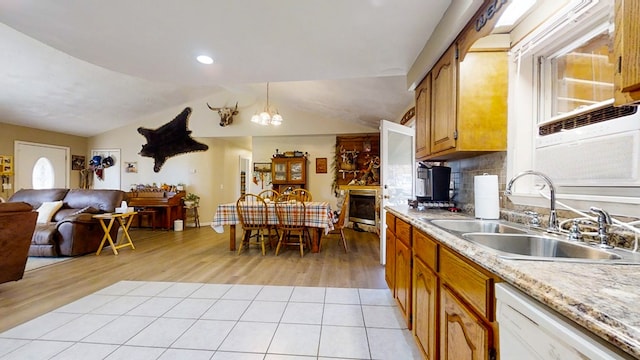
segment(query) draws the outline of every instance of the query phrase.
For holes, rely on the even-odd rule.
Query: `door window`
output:
[[[40,157],[35,163],[33,167],[32,174],[32,185],[33,189],[50,189],[54,187],[55,174],[54,167],[50,160],[45,157]]]

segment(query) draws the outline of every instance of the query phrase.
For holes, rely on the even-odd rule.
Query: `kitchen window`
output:
[[[553,167],[558,173],[549,175],[559,188],[557,194],[560,201],[581,210],[597,204],[615,214],[637,215],[636,207],[640,202],[640,187],[604,187],[600,184],[590,185],[581,180],[572,184],[572,175],[593,176],[592,182],[597,182],[603,175],[595,165],[600,160],[572,149],[574,142],[563,138],[564,126],[580,115],[590,116],[594,111],[609,107],[612,102],[614,65],[613,60],[613,0],[573,0],[564,3],[545,15],[533,14],[539,17],[542,25],[533,30],[518,32],[526,35],[521,39],[512,39],[516,44],[511,50],[509,93],[509,119],[507,165],[507,178],[525,170],[534,169],[544,172]],[[549,201],[540,194],[549,194],[534,177],[526,177],[520,180],[511,199],[515,204],[544,207],[549,207]],[[540,150],[547,140],[540,134],[542,127],[548,124],[553,128],[559,128],[556,141],[565,147],[565,153],[574,155],[572,170],[557,165],[562,161],[557,157],[543,157]],[[620,156],[632,157],[633,152],[626,148]]]

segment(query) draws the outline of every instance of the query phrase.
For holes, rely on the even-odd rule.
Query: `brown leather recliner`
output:
[[[29,204],[22,202],[14,203],[0,203],[0,283],[20,280],[23,276],[28,256],[28,253],[37,218],[37,214]]]
[[[122,190],[48,189],[39,190],[33,189],[21,189],[12,196],[8,201],[23,201],[29,203],[36,209],[44,202],[48,202],[62,200],[63,205],[54,215],[50,223],[36,225],[29,250],[29,256],[75,256],[97,251],[104,234],[98,220],[93,218],[96,213],[114,212],[124,198],[125,194]],[[116,221],[111,230],[111,237],[116,240],[119,225]]]

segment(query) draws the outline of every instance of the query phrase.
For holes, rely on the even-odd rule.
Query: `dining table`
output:
[[[323,234],[327,234],[334,229],[334,217],[329,202],[305,202],[305,226],[310,229],[311,237],[311,252],[316,253],[320,251],[320,241]],[[218,205],[211,225],[211,227],[218,233],[223,233],[225,224],[229,226],[230,234],[229,250],[233,252],[236,248],[236,225],[240,224],[240,220],[237,211],[235,202]],[[267,202],[267,224],[277,226],[278,220],[274,202]],[[256,207],[261,205],[254,203],[242,205],[247,206]]]

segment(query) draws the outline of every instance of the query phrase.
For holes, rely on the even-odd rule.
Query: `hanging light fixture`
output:
[[[264,126],[269,125],[280,126],[283,120],[283,118],[276,109],[273,113],[271,109],[269,101],[269,84],[267,81],[267,102],[263,112],[253,115],[251,119],[252,122],[257,123]]]

